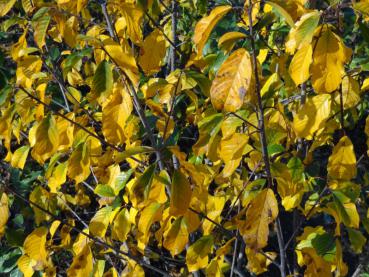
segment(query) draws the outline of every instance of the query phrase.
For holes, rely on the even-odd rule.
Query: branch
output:
[[[307,219],[311,214],[312,212],[318,204],[321,198],[324,194],[327,189],[327,187],[324,187],[324,188],[320,194],[319,194],[318,198],[314,204],[310,209],[304,218],[300,221],[290,238],[285,245],[284,250],[286,251],[289,245],[295,237],[299,231],[302,225]]]
[[[102,50],[107,54],[116,67],[116,72],[122,76],[123,82],[125,86],[130,93],[131,96],[133,100],[133,104],[137,114],[138,114],[139,118],[145,129],[151,142],[152,146],[155,150],[155,152],[160,171],[164,169],[163,163],[160,150],[159,149],[153,134],[149,125],[144,111],[140,104],[138,96],[136,91],[134,87],[127,77],[126,75],[117,64],[116,62],[105,48],[105,47],[102,46]]]
[[[189,207],[188,210],[200,216],[200,217],[205,219],[217,226],[222,232],[230,238],[231,238],[235,237],[232,232],[228,230],[220,224],[216,222],[210,218],[206,215],[193,209],[194,208]]]
[[[62,224],[66,225],[74,230],[80,234],[82,234],[96,243],[104,247],[108,248],[112,250],[114,255],[120,258],[119,254],[120,254],[128,258],[133,260],[140,265],[146,268],[162,275],[163,276],[170,277],[170,275],[163,271],[153,266],[126,252],[107,243],[100,239],[93,236],[74,226],[67,221],[55,215],[49,211],[40,206],[36,203],[26,198],[19,194],[11,188],[7,187],[7,191],[8,190],[18,198],[26,203],[35,207],[43,212],[47,214],[55,220],[59,220]]]
[[[38,98],[34,96],[25,89],[22,87],[17,87],[20,89],[24,92],[31,98],[40,104],[41,104],[50,111],[66,120],[87,133],[91,136],[97,139],[101,142],[102,145],[108,146],[115,150],[122,153],[122,149],[108,142],[103,138],[92,132],[82,125],[72,120],[63,114],[59,112],[52,109],[50,105],[47,104]],[[146,166],[147,165],[143,162],[133,157],[129,157],[142,165]]]
[[[252,15],[253,5],[252,0],[249,0],[248,14],[249,22],[249,27],[251,46],[252,50],[253,68],[254,73],[255,77],[256,87],[256,91],[258,106],[258,115],[259,113],[258,122],[258,128],[259,130],[262,149],[262,154],[265,166],[266,173],[267,175],[268,187],[273,187],[273,181],[271,173],[270,163],[268,151],[267,146],[267,142],[265,128],[264,116],[264,112],[261,93],[261,84],[259,79],[259,75],[257,63],[256,51],[254,35],[253,30],[253,24]],[[285,253],[284,248],[283,237],[281,237],[281,232],[277,232],[278,241],[280,256],[281,261],[280,266],[281,277],[286,277],[285,262]],[[277,225],[279,225],[278,221],[277,219]]]

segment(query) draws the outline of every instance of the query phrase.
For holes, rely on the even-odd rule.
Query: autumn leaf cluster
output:
[[[204,0],[52,0],[0,0],[0,274],[32,276],[247,276],[251,274],[269,276],[347,276],[365,269],[369,252],[368,146],[369,142],[369,51],[369,1],[329,0],[210,1]]]

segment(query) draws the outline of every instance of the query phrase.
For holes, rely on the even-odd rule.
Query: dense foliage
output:
[[[366,270],[369,248],[368,170],[369,112],[369,1],[327,0],[214,0],[0,0],[0,273],[12,276],[190,276],[249,276],[262,274],[266,276],[357,276]]]

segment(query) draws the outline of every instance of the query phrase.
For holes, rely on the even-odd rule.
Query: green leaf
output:
[[[289,169],[291,173],[292,178],[294,181],[298,181],[302,179],[304,170],[304,167],[301,160],[300,159],[296,157],[292,157],[287,164],[287,166]]]
[[[133,194],[137,197],[137,201],[142,201],[146,200],[149,194],[150,189],[156,167],[156,163],[154,164],[153,164],[145,170],[145,171],[137,180],[134,184],[132,188]]]
[[[336,249],[335,238],[331,235],[327,233],[323,233],[325,234],[320,234],[316,236],[316,237],[312,239],[312,245],[315,249],[318,255],[322,256],[325,260],[329,261],[333,261],[335,257]]]
[[[113,87],[113,74],[111,64],[104,60],[98,66],[96,70],[95,74],[93,78],[92,87],[93,96],[96,98],[99,98],[103,101],[107,98]]]
[[[5,103],[8,98],[9,95],[12,90],[12,87],[10,85],[6,85],[3,89],[0,90],[0,106],[1,106]]]
[[[114,191],[110,186],[106,185],[98,184],[94,190],[94,193],[100,195],[98,196],[107,197],[115,197],[115,195]]]
[[[269,156],[273,156],[274,155],[282,152],[286,150],[285,149],[282,145],[278,144],[271,144],[273,145],[268,145],[268,148],[267,146]]]
[[[366,242],[367,241],[363,234],[359,231],[351,228],[347,228],[348,233],[349,235],[349,239],[351,243],[351,246],[355,253],[361,253],[362,251],[362,249]]]

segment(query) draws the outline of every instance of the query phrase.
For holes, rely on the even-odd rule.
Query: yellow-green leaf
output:
[[[291,30],[288,36],[286,44],[286,51],[292,55],[295,51],[295,50],[303,47],[307,44],[310,44],[313,38],[314,32],[319,23],[321,13],[316,10],[309,13],[304,14]]]
[[[214,241],[213,236],[209,235],[208,236],[204,236],[199,239],[194,243],[187,249],[186,260],[186,264],[188,268],[189,272],[197,271],[198,270],[204,268],[208,265],[208,255],[211,251],[213,247]]]
[[[294,22],[290,14],[281,6],[274,2],[270,1],[266,1],[266,5],[267,4],[273,7],[276,13],[285,19],[286,23],[291,27],[294,27]]]
[[[6,15],[11,9],[12,8],[16,1],[17,0],[0,0],[0,17],[2,17]]]
[[[351,228],[347,228],[348,233],[349,235],[349,239],[351,243],[351,246],[354,251],[354,252],[358,254],[362,252],[362,250],[365,245],[367,240],[363,234],[358,230],[353,229]]]
[[[45,6],[35,13],[32,19],[32,26],[34,30],[34,39],[38,47],[41,48],[45,45],[45,37],[47,33],[47,31],[51,18],[48,14],[48,10]]]
[[[150,229],[152,224],[162,218],[162,215],[164,206],[159,203],[155,202],[152,202],[144,208],[141,213],[138,222],[138,229],[139,233],[138,238],[139,242],[139,246],[143,247],[148,243],[150,236]]]
[[[12,167],[16,168],[23,169],[24,166],[27,159],[30,148],[28,145],[18,148],[15,152],[14,152],[11,159],[11,163]]]
[[[112,212],[112,207],[108,206],[104,207],[97,211],[93,218],[91,220],[89,224],[89,230],[92,235],[97,236],[102,238],[104,237],[108,227],[110,220],[110,216]]]

